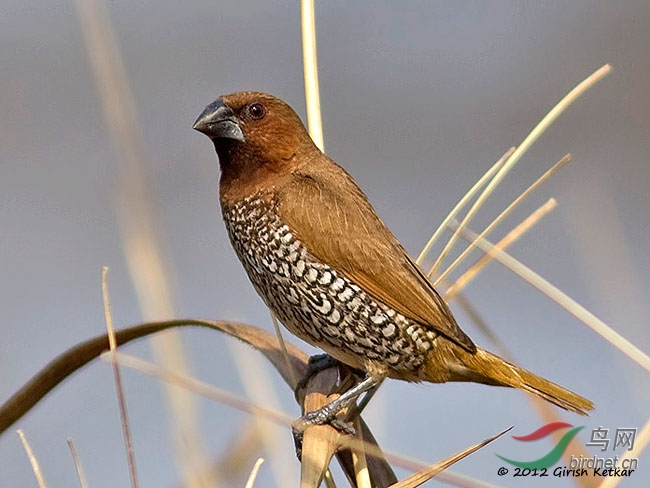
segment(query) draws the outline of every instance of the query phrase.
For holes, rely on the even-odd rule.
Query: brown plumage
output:
[[[207,107],[195,124],[195,128],[209,136],[214,143],[221,167],[220,196],[223,215],[232,243],[258,293],[291,332],[346,364],[365,370],[374,377],[433,382],[468,381],[523,389],[565,409],[582,414],[594,407],[590,401],[506,361],[476,346],[457,324],[449,308],[423,273],[378,216],[362,191],[347,172],[319,150],[314,144],[296,113],[286,103],[271,95],[255,92],[241,92],[221,97]]]

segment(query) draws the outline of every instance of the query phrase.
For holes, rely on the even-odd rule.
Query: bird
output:
[[[566,410],[583,415],[595,407],[591,401],[497,356],[478,346],[462,331],[448,306],[423,272],[383,222],[364,193],[349,173],[322,152],[314,143],[297,113],[281,99],[263,92],[242,91],[219,97],[206,107],[192,127],[212,139],[219,160],[220,172],[219,192],[222,214],[231,243],[256,291],[273,313],[291,333],[352,368],[365,371],[366,378],[343,395],[336,404],[304,417],[312,423],[327,423],[344,404],[377,386],[386,378],[416,382],[470,382],[521,389]]]

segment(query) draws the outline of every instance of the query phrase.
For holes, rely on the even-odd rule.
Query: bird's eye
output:
[[[264,117],[266,113],[266,110],[264,106],[260,103],[254,103],[250,105],[248,110],[250,115],[253,119],[260,119]]]

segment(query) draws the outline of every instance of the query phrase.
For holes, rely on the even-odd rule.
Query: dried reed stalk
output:
[[[132,488],[138,488],[139,485],[137,475],[134,451],[132,437],[128,417],[121,375],[118,364],[115,360],[112,364],[114,378],[117,394],[120,416],[131,484]],[[105,319],[109,344],[110,353],[115,356],[117,349],[117,345],[114,328],[112,322],[112,316],[108,286],[108,268],[104,266],[102,269],[102,281],[101,279]]]
[[[507,249],[511,244],[515,242],[542,219],[548,213],[554,209],[557,205],[556,199],[551,198],[526,218],[495,245],[495,248],[503,250]],[[494,259],[494,253],[492,252],[484,255],[449,287],[448,287],[443,296],[447,302],[451,300],[472,280]]]
[[[529,134],[502,166],[477,199],[458,226],[456,230],[434,263],[431,273],[434,274],[455,243],[463,229],[467,226],[484,203],[509,172],[527,151],[557,118],[569,106],[592,86],[612,71],[610,65],[604,65],[574,88],[555,106],[548,113]]]
[[[571,161],[571,155],[567,154],[533,183],[508,205],[481,233],[480,237],[486,237],[495,228],[514,210],[524,201],[540,186],[559,170]],[[437,285],[443,280],[464,260],[475,247],[475,243],[472,241],[454,261],[435,281],[433,285]],[[432,269],[429,276],[433,273],[433,267]]]
[[[466,228],[460,234],[469,241],[476,241],[477,247],[486,253],[492,252],[495,259],[542,292],[584,323],[634,361],[648,371],[650,371],[650,357],[577,302],[529,268],[505,252],[497,248],[492,243],[485,239],[478,239],[478,234]],[[458,228],[458,222],[451,222],[452,228]]]
[[[17,432],[22,444],[30,462],[32,469],[36,478],[39,488],[47,488],[47,485],[45,481],[44,476],[41,469],[37,459],[22,429],[18,429]]]
[[[82,463],[74,442],[70,437],[66,441],[70,450],[75,466],[81,488],[88,488],[88,484],[86,478]]]
[[[171,265],[163,249],[162,232],[147,174],[149,158],[137,118],[137,112],[120,52],[105,5],[99,0],[74,0],[83,34],[85,46],[108,128],[118,155],[120,183],[117,204],[120,234],[129,270],[144,318],[152,319],[174,316],[171,286]],[[197,419],[197,407],[186,392],[169,387],[165,392],[171,412],[170,426],[173,436],[177,464],[185,479],[192,480],[196,467],[206,465],[208,461]],[[157,360],[180,371],[189,372],[179,336],[173,332],[157,337],[151,344]],[[212,484],[214,480],[205,479],[190,481],[189,488],[197,488]]]

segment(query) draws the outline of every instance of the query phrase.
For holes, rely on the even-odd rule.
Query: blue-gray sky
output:
[[[474,181],[509,147],[518,143],[565,93],[602,64],[611,63],[616,70],[569,109],[538,142],[490,200],[473,225],[478,231],[528,184],[569,151],[575,160],[541,189],[494,234],[497,239],[552,195],[560,206],[511,249],[512,254],[549,279],[645,351],[650,351],[648,231],[650,219],[650,6],[646,1],[500,2],[329,2],[316,6],[320,77],[326,151],[356,177],[385,221],[409,251],[416,255],[442,218]],[[73,2],[5,0],[0,10],[0,272],[0,401],[5,399],[59,352],[104,330],[100,283],[100,266],[110,265],[114,320],[121,327],[142,320],[123,254],[115,210],[118,158],[102,115]],[[107,2],[133,92],[150,160],[150,180],[163,225],[179,317],[238,319],[272,330],[266,309],[254,292],[229,245],[217,206],[218,164],[209,140],[190,129],[195,118],[217,95],[243,89],[269,91],[285,99],[304,117],[298,2],[163,2]],[[598,410],[589,418],[565,417],[573,425],[584,425],[583,444],[592,428],[641,427],[648,419],[650,373],[641,369],[572,316],[498,264],[491,264],[465,294],[522,365],[595,401]],[[520,436],[542,424],[523,393],[475,385],[415,385],[387,382],[368,411],[384,447],[432,462],[513,424]],[[50,486],[74,486],[76,476],[64,439],[76,440],[92,488],[129,484],[110,366],[98,361],[70,379],[18,424],[30,438]],[[141,486],[176,486],[180,477],[174,466],[163,395],[156,380],[128,371],[125,378]],[[204,331],[183,331],[184,343],[198,377],[242,394],[225,337]],[[496,453],[532,459],[553,444],[524,448],[505,438],[457,465],[454,470],[505,486],[550,486],[548,481],[498,478]],[[201,401],[201,425],[212,457],[218,457],[249,418],[222,405]],[[34,486],[33,474],[15,433],[0,437],[0,486]],[[462,327],[483,347],[494,348],[454,303]],[[650,456],[645,452],[636,475],[620,486],[641,486],[648,479]],[[298,415],[292,394],[276,381],[284,411]],[[129,352],[151,357],[146,344],[128,348]],[[296,474],[299,467],[292,452],[285,452],[286,461]],[[268,468],[256,486],[273,486]],[[568,480],[553,480],[553,486],[572,486]]]

